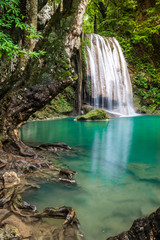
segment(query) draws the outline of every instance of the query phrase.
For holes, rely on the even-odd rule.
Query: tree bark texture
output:
[[[27,24],[32,27],[36,29],[34,30],[37,30],[37,22],[38,6],[38,0],[26,0],[27,20]],[[33,50],[35,46],[36,40],[32,38],[27,38],[27,35],[25,38],[25,42],[26,48],[30,50],[30,51],[34,51]]]

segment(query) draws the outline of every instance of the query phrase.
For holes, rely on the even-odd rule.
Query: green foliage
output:
[[[74,92],[72,87],[68,87],[64,92],[59,94],[56,98],[52,100],[50,106],[52,106],[52,107],[56,113],[61,113],[65,114],[66,112],[66,114],[73,111],[74,102],[74,98],[75,98]]]
[[[61,0],[49,0],[52,2],[57,3],[57,4],[61,2]]]
[[[93,21],[92,17],[90,17],[86,12],[85,14],[83,24],[83,31],[86,33],[93,33],[94,32]]]
[[[81,42],[81,52],[83,61],[86,62],[87,60],[87,46],[90,47],[90,42],[87,36],[84,37],[86,38],[82,41]]]
[[[147,89],[148,89],[148,84],[147,83],[148,81],[146,77],[142,74],[137,74],[135,78],[135,84],[136,84],[141,87]]]
[[[51,104],[47,104],[42,110],[38,111],[31,116],[30,120],[37,119],[43,119],[57,117],[64,117],[64,116],[72,114],[74,110],[75,102],[75,90],[71,87],[67,87],[64,92],[57,95],[50,103]]]
[[[17,31],[25,31],[26,35],[27,38],[31,38],[33,39],[42,37],[40,33],[37,32],[35,28],[29,26],[28,24],[24,23],[25,17],[26,16],[21,15],[19,5],[20,4],[19,0],[0,0],[0,11],[1,15],[0,20],[0,57],[2,57],[2,55],[6,55],[10,58],[13,59],[15,55],[18,55],[29,54],[34,57],[38,57],[40,53],[41,54],[45,54],[42,51],[38,52],[27,52],[19,46],[18,45],[13,39],[12,32],[13,29],[17,29]]]
[[[113,37],[121,38],[133,45],[141,43],[147,48],[149,47],[153,50],[153,44],[152,40],[155,35],[159,36],[160,32],[160,18],[159,14],[160,10],[160,1],[156,0],[155,7],[142,10],[143,9],[139,9],[138,1],[134,0],[126,0],[122,1],[114,0],[110,0],[108,6],[104,12],[106,1],[100,0],[93,0],[92,2],[91,0],[87,9],[83,25],[84,31],[89,33],[93,32],[94,18],[95,14],[97,17],[97,23],[98,33],[105,36],[110,37],[115,36]],[[144,19],[139,19],[138,14],[143,16],[144,14]],[[100,8],[101,4],[103,7]]]
[[[139,67],[139,71],[137,73],[135,77],[133,88],[135,93],[140,96],[140,100],[142,105],[150,106],[154,107],[155,111],[156,109],[160,109],[160,84],[159,75],[156,70],[157,69],[153,68],[151,64],[146,64],[142,65],[142,63]]]
[[[99,10],[99,2],[102,2],[103,5],[103,1],[95,0],[90,0],[88,6],[88,7],[85,13],[83,24],[83,28],[84,32],[89,33],[93,33],[94,29],[94,19],[95,15],[97,16],[98,24],[99,25],[102,20],[101,14]]]

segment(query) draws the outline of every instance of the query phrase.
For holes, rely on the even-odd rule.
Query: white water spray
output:
[[[93,108],[102,108],[107,110],[113,113],[117,113],[121,115],[134,115],[135,113],[133,106],[133,98],[131,82],[125,59],[122,52],[121,48],[118,42],[115,38],[108,38],[102,37],[96,34],[89,34],[90,46],[87,46],[87,52],[88,56],[87,65],[87,79],[90,89],[88,94],[89,98],[89,103],[95,107]]]

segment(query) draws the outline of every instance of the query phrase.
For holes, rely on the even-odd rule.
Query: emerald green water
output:
[[[87,240],[102,240],[128,229],[135,218],[144,216],[156,210],[160,205],[160,176],[159,172],[160,168],[160,116],[138,116],[140,117],[121,118],[111,119],[111,122],[77,122],[72,119],[66,119],[50,121],[31,122],[23,126],[21,130],[21,137],[23,141],[28,142],[40,143],[55,142],[65,142],[72,147],[77,149],[77,152],[66,153],[63,157],[58,160],[61,164],[65,164],[79,173],[76,176],[77,185],[71,185],[54,183],[50,184],[43,184],[39,190],[24,193],[25,200],[36,204],[39,209],[50,206],[68,205],[74,207],[76,211]]]

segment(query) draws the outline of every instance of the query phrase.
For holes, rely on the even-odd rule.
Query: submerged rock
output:
[[[101,109],[97,109],[93,110],[84,115],[82,115],[77,117],[76,120],[80,121],[93,120],[109,120],[109,118],[105,110]]]
[[[149,181],[153,181],[160,182],[160,180],[159,169],[156,167],[152,166],[148,164],[140,163],[130,163],[128,166],[128,171],[132,174],[139,180]]]

